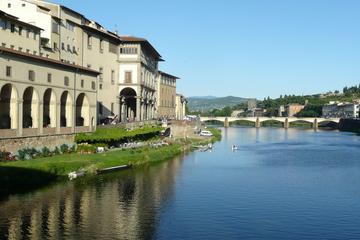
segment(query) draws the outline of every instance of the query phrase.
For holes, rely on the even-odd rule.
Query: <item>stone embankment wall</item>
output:
[[[145,125],[154,125],[158,124],[158,121],[156,120],[151,120],[147,121],[137,122],[121,123],[112,125],[113,124],[105,125],[98,125],[97,128],[113,128],[117,127],[126,128],[134,128],[141,127]]]
[[[31,137],[23,138],[1,139],[0,140],[0,150],[6,151],[14,153],[18,150],[21,149],[28,147],[40,148],[47,147],[51,149],[61,145],[64,144],[74,144],[75,136],[74,134],[69,134],[67,135],[63,135],[45,136]]]
[[[340,131],[344,131],[351,132],[360,133],[360,119],[341,119],[339,123],[339,129]]]

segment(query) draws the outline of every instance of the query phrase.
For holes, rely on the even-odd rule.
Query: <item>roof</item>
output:
[[[157,71],[159,72],[159,74],[172,78],[176,79],[180,79],[180,78],[167,73],[161,71]]]
[[[43,30],[43,29],[31,24],[24,22],[18,19],[20,18],[17,17],[0,10],[0,16],[1,16],[9,20],[13,21],[17,23],[31,28],[36,29],[40,31]]]
[[[131,36],[120,36],[121,41],[125,43],[138,43],[140,44],[149,50],[153,55],[156,59],[156,60],[160,61],[164,61],[162,58],[162,57],[159,52],[155,49],[147,39]]]
[[[88,68],[73,64],[67,63],[52,59],[39,56],[31,54],[8,48],[2,47],[0,47],[0,55],[4,54],[13,55],[29,59],[40,62],[44,62],[48,64],[55,65],[66,68],[75,70],[79,70],[85,72],[95,75],[99,75],[99,72]]]

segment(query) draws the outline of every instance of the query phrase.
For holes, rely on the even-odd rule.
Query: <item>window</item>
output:
[[[35,72],[33,70],[29,70],[28,75],[28,79],[31,81],[35,81]]]
[[[54,19],[52,19],[52,32],[55,33],[59,33],[59,26],[58,22]]]
[[[30,36],[30,29],[26,29],[26,37],[29,38]]]
[[[87,42],[88,48],[91,49],[92,43],[92,36],[90,35],[88,35]]]
[[[99,49],[100,49],[100,53],[103,53],[104,47],[104,42],[101,38],[100,40]]]
[[[135,47],[123,47],[121,48],[120,49],[120,53],[123,54],[137,54],[137,48]]]
[[[16,32],[15,31],[15,24],[11,24],[10,27],[12,33]]]
[[[118,50],[117,49],[117,45],[113,44],[114,43],[109,43],[109,52],[117,54]]]
[[[93,81],[92,80],[91,87],[94,91],[96,88],[96,83]]]
[[[132,83],[132,72],[130,71],[126,71],[125,74],[125,83]]]
[[[37,38],[37,33],[35,31],[33,34],[33,39],[36,40]]]
[[[12,73],[12,69],[11,66],[6,66],[6,75],[7,77],[11,77]]]
[[[8,8],[11,8],[11,3],[8,3]]]
[[[65,86],[69,86],[69,77],[65,76],[64,80],[64,84]]]
[[[19,27],[19,35],[22,35],[23,28],[20,26]]]
[[[114,85],[115,83],[115,71],[113,70],[111,70],[111,84]]]
[[[99,90],[102,90],[103,86],[102,84],[99,84]]]
[[[67,20],[66,21],[65,25],[66,29],[67,29],[71,31],[74,31],[74,24],[71,22]]]
[[[30,53],[30,49],[26,49],[26,53],[30,54],[28,53]]]
[[[81,88],[85,87],[84,86],[84,81],[85,80],[81,79]]]
[[[99,70],[100,74],[99,75],[99,81],[102,82],[103,82],[103,67],[100,67]]]
[[[53,48],[54,50],[58,50],[58,47],[56,42],[53,43]]]
[[[114,115],[114,103],[111,103],[111,114]]]
[[[72,53],[77,53],[76,48],[74,45],[72,51],[74,52]]]
[[[7,22],[5,20],[1,19],[0,20],[0,26],[3,30],[7,30],[6,29]]]
[[[61,45],[62,50],[65,50],[65,43],[62,42]]]
[[[27,5],[24,3],[23,2],[22,7],[25,7]]]
[[[71,49],[71,48],[69,44],[67,44],[67,51],[69,51],[70,53]]]

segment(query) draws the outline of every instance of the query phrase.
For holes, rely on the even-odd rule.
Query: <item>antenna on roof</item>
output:
[[[115,26],[115,31],[114,31],[117,36],[118,34],[118,27],[116,23]]]

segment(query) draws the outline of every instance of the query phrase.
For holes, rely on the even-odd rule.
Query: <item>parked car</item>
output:
[[[203,136],[210,137],[214,135],[209,131],[204,130],[200,132],[200,136]]]

